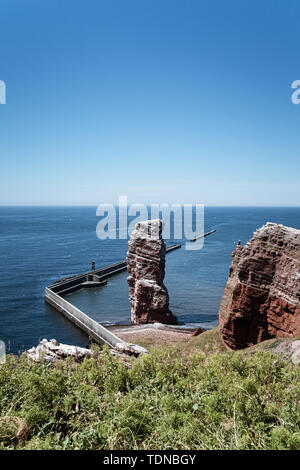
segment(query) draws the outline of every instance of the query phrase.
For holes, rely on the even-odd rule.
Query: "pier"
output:
[[[65,295],[80,289],[83,288],[95,287],[99,287],[106,284],[108,278],[112,276],[121,272],[126,271],[127,267],[126,260],[125,260],[100,268],[82,274],[60,279],[47,288],[60,295]],[[173,251],[180,248],[182,244],[174,244],[176,245],[171,245],[166,248],[166,253]]]
[[[136,345],[129,345],[118,337],[112,332],[97,322],[66,300],[63,296],[82,288],[100,287],[106,284],[108,278],[126,270],[127,266],[126,261],[124,260],[113,264],[81,274],[60,279],[45,289],[45,301],[61,313],[73,323],[90,336],[93,340],[102,345],[105,344],[114,349],[121,349],[125,351],[129,349],[131,353],[138,354],[141,348]],[[180,243],[166,248],[166,253],[173,251],[180,248]]]
[[[130,345],[119,338],[110,330],[106,328],[97,322],[66,300],[63,296],[83,288],[92,288],[104,286],[107,282],[108,278],[127,270],[126,259],[122,261],[81,274],[60,279],[45,289],[45,301],[61,313],[73,323],[85,332],[95,341],[100,344],[105,344],[112,348],[125,351],[129,349],[132,354],[139,354],[141,348],[136,345]],[[182,244],[175,244],[166,247],[166,254],[180,248]],[[215,232],[217,230],[212,230],[189,241],[195,241],[199,238],[205,237]]]
[[[190,240],[190,242],[194,242],[199,239],[203,238],[216,232],[215,228],[214,230],[212,230],[196,237]]]

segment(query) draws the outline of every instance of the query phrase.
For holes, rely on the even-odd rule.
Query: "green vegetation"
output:
[[[288,361],[292,361],[292,356],[295,351],[293,347],[293,343],[300,340],[300,337],[286,337],[284,338],[275,338],[267,340],[250,347],[245,350],[245,354],[255,354],[258,350],[263,351],[267,351],[275,353],[280,355],[284,359]]]
[[[24,354],[21,358],[8,355],[6,364],[0,366],[0,448],[51,449],[300,449],[299,383],[300,367],[287,362],[267,351],[259,351],[255,354],[246,356],[239,352],[218,352],[210,354],[197,351],[192,354],[179,354],[178,346],[173,348],[154,348],[152,353],[133,361],[132,368],[128,370],[121,360],[111,355],[108,350],[79,364],[70,359],[61,361],[54,365],[29,362]],[[192,340],[200,343],[200,336]],[[209,339],[215,344],[212,333]]]
[[[222,352],[227,350],[224,344],[221,339],[219,325],[213,329],[208,330],[203,333],[199,335],[194,337],[192,336],[187,339],[181,340],[173,344],[173,348],[177,349],[178,354],[184,355],[186,354],[190,355],[192,350],[194,352],[201,351],[207,354],[210,354],[214,352]],[[131,342],[138,344],[151,351],[153,348],[166,345],[166,341],[164,339],[154,336],[152,337],[150,336],[146,338],[143,335],[136,332],[132,338],[126,338]]]
[[[220,334],[220,330],[219,325],[213,329],[208,330],[196,337],[192,337],[186,341],[184,341],[177,343],[176,348],[178,352],[183,355],[189,355],[193,352],[202,352],[206,354],[209,354],[221,352],[225,352],[226,350]]]

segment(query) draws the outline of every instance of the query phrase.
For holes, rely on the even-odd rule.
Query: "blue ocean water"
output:
[[[86,335],[48,305],[44,303],[44,290],[47,285],[60,278],[89,270],[92,259],[96,261],[97,268],[126,258],[127,240],[99,240],[96,235],[96,226],[99,220],[95,207],[0,207],[0,339],[5,341],[9,350],[16,353],[37,344],[40,338],[55,338],[62,342],[84,346],[88,343]],[[188,251],[183,248],[167,254],[165,283],[169,292],[171,309],[182,323],[212,327],[217,324],[218,310],[231,261],[231,254],[237,241],[247,242],[257,228],[269,221],[279,223],[300,229],[300,208],[270,208],[206,207],[205,212],[205,231],[216,229],[215,233],[205,239],[204,247],[198,251]],[[68,296],[69,300],[101,323],[126,323],[130,321],[130,313],[126,272],[109,279],[107,286],[94,290],[81,290]]]

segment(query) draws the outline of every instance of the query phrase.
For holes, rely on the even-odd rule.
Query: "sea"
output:
[[[99,220],[95,207],[9,207],[1,206],[0,211],[0,340],[5,341],[7,352],[18,353],[38,344],[39,339],[56,339],[63,343],[86,346],[89,340],[85,334],[44,301],[44,288],[60,278],[89,271],[93,259],[97,268],[126,259],[127,239],[112,239],[100,240],[95,233]],[[212,328],[218,324],[218,310],[228,275],[232,252],[239,239],[244,244],[250,239],[254,231],[269,221],[300,229],[300,207],[206,207],[204,213],[205,231],[217,231],[204,239],[203,249],[187,251],[184,246],[167,254],[165,282],[170,298],[170,308],[183,326]],[[108,278],[107,285],[97,289],[81,290],[68,295],[67,299],[101,324],[130,324],[130,308],[128,297],[127,272]]]

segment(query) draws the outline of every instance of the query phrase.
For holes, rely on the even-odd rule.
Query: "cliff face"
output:
[[[165,272],[165,244],[162,238],[162,230],[163,226],[161,220],[149,220],[137,224],[128,244],[127,263],[129,291],[129,296],[131,307],[131,319],[133,323],[148,323],[159,322],[169,324],[177,324],[177,318],[173,315],[169,309],[169,299],[168,292],[163,283]]]
[[[225,344],[232,349],[240,349],[260,342],[266,339],[277,337],[295,336],[300,335],[300,230],[295,229],[272,223],[268,223],[256,231],[252,239],[244,246],[238,244],[233,252],[228,281],[225,288],[219,311],[219,318],[221,335]]]

